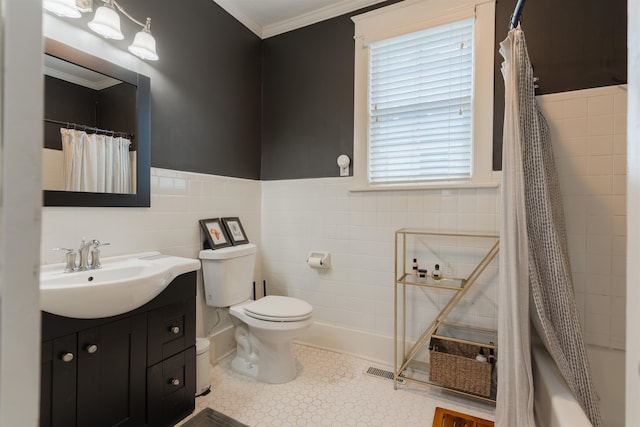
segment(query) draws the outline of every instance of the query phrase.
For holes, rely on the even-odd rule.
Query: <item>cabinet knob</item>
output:
[[[60,359],[64,362],[71,362],[74,358],[74,354],[69,352],[68,352],[60,355]]]
[[[170,328],[170,332],[177,335],[177,334],[181,333],[179,332],[181,331],[179,326],[171,326]]]
[[[176,378],[172,378],[174,379],[170,379],[169,383],[174,386],[179,386],[180,384],[180,380]]]
[[[90,344],[85,347],[86,351],[91,354],[96,353],[98,350],[98,346],[95,344]]]

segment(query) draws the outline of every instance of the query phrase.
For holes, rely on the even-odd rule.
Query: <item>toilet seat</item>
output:
[[[267,296],[263,298],[252,302],[243,307],[246,315],[256,319],[275,322],[294,322],[306,320],[311,318],[313,309],[311,305],[304,301],[295,298],[283,296]]]

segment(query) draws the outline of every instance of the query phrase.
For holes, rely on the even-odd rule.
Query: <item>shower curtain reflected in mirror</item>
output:
[[[99,134],[88,134],[83,131],[61,128],[63,155],[63,182],[65,191],[112,193],[128,194],[132,193],[132,171],[129,150],[132,141],[125,138]]]

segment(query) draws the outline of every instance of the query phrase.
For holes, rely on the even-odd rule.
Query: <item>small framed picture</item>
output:
[[[227,231],[233,245],[249,243],[248,239],[241,223],[238,217],[227,217],[221,219]]]
[[[215,249],[232,246],[232,242],[229,238],[224,226],[221,222],[219,218],[213,218],[209,219],[204,219],[199,221],[206,238],[204,248],[207,249],[206,244],[207,242],[211,249]]]

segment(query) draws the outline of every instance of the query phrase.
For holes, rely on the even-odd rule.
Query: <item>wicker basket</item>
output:
[[[490,398],[492,364],[475,360],[481,346],[446,340],[433,337],[431,341],[429,377],[430,382],[438,384],[454,389]]]

